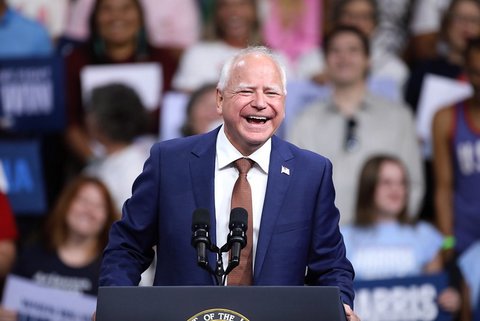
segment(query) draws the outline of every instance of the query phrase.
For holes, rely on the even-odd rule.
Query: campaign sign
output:
[[[43,214],[46,210],[46,205],[42,167],[40,156],[39,143],[33,140],[31,141],[13,140],[7,141],[4,140],[0,142],[0,159],[2,162],[3,168],[8,184],[8,189],[7,193],[10,203],[15,214]]]
[[[438,275],[391,279],[374,281],[357,281],[354,283],[356,296],[355,297],[355,309],[357,313],[362,321],[448,321],[452,320],[452,316],[440,308],[437,302],[438,297],[442,290],[446,288],[448,284],[447,276],[443,273]]]
[[[50,132],[63,130],[65,126],[65,98],[63,62],[61,56],[54,56],[49,58],[19,59],[0,60],[0,127],[13,132]]]
[[[120,83],[128,86],[135,90],[146,109],[150,111],[158,109],[161,98],[161,89],[163,86],[163,73],[161,64],[153,63],[108,64],[106,65],[87,65],[81,71],[81,84],[83,101],[88,101],[92,90],[98,87],[114,83]]]
[[[25,320],[32,321],[90,321],[96,306],[96,297],[80,293],[41,286],[28,279],[12,275],[7,277],[7,279],[4,290],[2,306],[6,309],[17,311],[19,317],[19,321]]]

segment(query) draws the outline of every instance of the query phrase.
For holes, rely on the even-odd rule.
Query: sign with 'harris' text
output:
[[[356,294],[355,301],[355,309],[357,313],[362,321],[448,321],[452,320],[452,315],[443,310],[438,303],[438,296],[447,288],[448,282],[446,274],[437,274],[439,275],[414,277],[369,281],[356,281],[354,285]]]

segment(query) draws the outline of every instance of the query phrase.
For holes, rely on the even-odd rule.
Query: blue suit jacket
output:
[[[198,267],[196,251],[191,244],[191,227],[193,210],[206,207],[211,212],[212,240],[216,244],[215,235],[214,175],[217,129],[207,134],[163,142],[154,145],[142,173],[134,183],[132,196],[124,205],[122,219],[114,224],[111,229],[109,243],[104,253],[99,285],[137,285],[141,274],[151,263],[153,256],[152,246],[157,245],[157,263],[154,285],[214,285],[214,279],[208,272]],[[344,302],[352,306],[353,300],[353,268],[346,258],[343,240],[338,228],[339,214],[334,204],[335,193],[332,181],[332,165],[326,158],[311,152],[304,150],[273,136],[268,180],[254,265],[254,285],[339,285]],[[212,264],[217,260],[212,252],[209,260]],[[289,169],[289,175],[281,172],[282,166]]]

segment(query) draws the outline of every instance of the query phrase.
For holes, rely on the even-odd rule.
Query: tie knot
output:
[[[253,165],[254,161],[250,159],[246,158],[241,158],[239,159],[238,159],[234,162],[235,166],[238,170],[240,174],[247,174]]]

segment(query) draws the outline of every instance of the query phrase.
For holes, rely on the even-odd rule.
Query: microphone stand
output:
[[[217,286],[225,286],[226,278],[229,273],[240,264],[240,252],[247,242],[245,232],[247,229],[247,221],[248,213],[244,208],[233,208],[230,215],[230,225],[229,223],[230,233],[227,239],[227,243],[220,248],[211,243],[208,232],[209,225],[208,220],[208,211],[204,209],[199,209],[194,212],[193,217],[192,229],[194,233],[192,237],[192,245],[197,248],[197,263],[201,268],[207,271],[214,276]],[[205,249],[215,253],[217,257],[215,269],[212,269],[208,261],[208,255],[200,256],[198,253],[203,253]],[[230,251],[233,248],[234,255],[231,255],[226,271],[224,270],[222,253]],[[198,242],[204,247],[199,249]]]
[[[209,250],[217,254],[217,258],[216,263],[215,270],[212,270],[209,265],[209,270],[211,274],[215,276],[216,285],[219,286],[224,286],[223,275],[224,277],[223,261],[221,253],[221,249],[219,249],[216,245],[212,244]]]
[[[227,268],[224,272],[224,275],[223,284],[225,284],[226,278],[226,277],[232,270],[238,266],[240,262],[240,258],[236,259],[238,258],[232,259],[234,258],[230,258]],[[231,244],[227,243],[221,249],[222,252],[227,252],[229,251],[231,246],[229,245]]]
[[[215,276],[216,286],[225,286],[226,278],[229,273],[236,267],[239,265],[239,259],[232,259],[230,260],[226,270],[224,269],[223,264],[223,260],[222,253],[228,252],[230,249],[230,244],[228,243],[220,248],[213,244],[210,246],[209,250],[213,252],[217,255],[215,270],[213,270],[207,262],[204,264],[199,264],[202,268],[206,269],[209,273]]]

